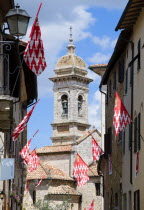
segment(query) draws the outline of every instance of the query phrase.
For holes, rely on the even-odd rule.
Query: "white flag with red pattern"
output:
[[[122,102],[117,92],[116,91],[115,100],[114,115],[113,119],[113,123],[115,131],[115,135],[116,135],[120,134],[118,133],[124,130],[126,126],[132,122],[132,120],[128,112]]]
[[[92,151],[93,161],[98,161],[100,157],[101,153],[102,155],[102,150],[95,139],[92,137]]]
[[[32,171],[36,170],[39,165],[40,161],[40,159],[37,155],[36,152],[35,148],[29,156],[26,157],[28,158],[25,158],[25,162],[28,166],[28,170],[27,168],[28,172],[32,172]]]
[[[30,151],[30,145],[32,138],[31,138],[23,148],[19,153],[22,158],[23,159],[24,159],[29,155]]]
[[[86,184],[89,179],[88,174],[87,176],[87,171],[88,173],[89,169],[87,165],[79,155],[77,153],[76,158],[76,159],[74,163],[74,167],[73,174],[77,181],[77,185],[81,187]]]
[[[24,58],[25,62],[31,71],[32,70],[36,75],[40,75],[45,69],[47,65],[46,64],[44,53],[43,42],[41,38],[41,30],[39,24],[38,18],[38,14],[42,5],[42,3],[41,3],[37,14],[33,25],[31,30],[30,37],[30,41],[28,41],[27,46],[24,53]]]
[[[32,114],[35,107],[39,100],[34,104],[34,106],[32,108],[26,115],[21,122],[15,129],[12,134],[13,141],[16,141],[20,134],[26,127],[29,120]]]
[[[88,210],[94,210],[94,199],[88,208]]]

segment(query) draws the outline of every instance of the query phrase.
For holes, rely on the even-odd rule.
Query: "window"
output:
[[[68,96],[67,95],[63,95],[61,98],[62,105],[63,113],[62,111],[62,116],[67,115],[68,115]]]
[[[122,142],[123,154],[125,154],[125,129],[123,132]]]
[[[122,142],[122,138],[123,132],[121,132],[123,131],[119,132],[118,137],[118,143],[121,143]]]
[[[116,90],[116,72],[114,72],[113,77],[113,81],[114,79],[113,84],[113,90]]]
[[[138,125],[137,124],[138,129],[138,150],[140,150],[141,146],[141,115],[139,112],[138,117],[137,123]]]
[[[123,195],[123,209],[126,210],[127,210],[127,197],[126,193],[124,194]]]
[[[81,95],[79,95],[78,98],[78,114],[81,114],[82,106],[83,99]]]
[[[113,96],[112,95],[112,84],[110,79],[109,84],[109,97]]]
[[[141,50],[140,52],[141,45],[141,40],[139,40],[138,43],[137,48],[138,52],[137,65],[137,70],[140,70],[141,66],[141,60],[140,62],[141,56]]]
[[[129,191],[129,210],[133,209],[132,208],[132,200],[131,195],[131,191]]]
[[[112,127],[108,128],[108,131],[106,135],[105,133],[105,154],[108,159],[107,155],[108,157],[108,154],[112,154],[112,128],[110,128]]]
[[[125,95],[127,93],[128,87],[128,69],[126,70],[125,83]]]
[[[118,210],[118,193],[115,193],[115,210]]]
[[[134,210],[140,210],[140,191],[138,190],[134,192]]]
[[[106,99],[106,104],[108,104],[108,94],[109,88],[108,90],[108,86],[107,84],[107,88]]]
[[[33,204],[37,203],[36,202],[36,191],[34,189],[33,194]]]
[[[119,60],[119,75],[118,79],[119,83],[122,83],[124,80],[124,60],[123,58],[120,62]]]
[[[129,149],[131,149],[132,143],[132,123],[130,123],[129,126]]]
[[[134,124],[134,151],[136,154],[137,150],[137,117],[135,117]]]
[[[96,196],[100,196],[100,183],[95,183],[96,192]]]

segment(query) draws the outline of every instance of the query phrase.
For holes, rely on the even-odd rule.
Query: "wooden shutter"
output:
[[[113,89],[116,90],[116,72],[114,72],[113,77],[113,81],[114,79],[113,84]]]
[[[119,83],[122,83],[124,80],[124,60],[123,58],[120,62],[119,60]]]
[[[111,127],[109,128],[108,129],[108,154],[110,154],[111,156],[112,152],[112,127]]]
[[[138,52],[137,65],[137,69],[138,71],[141,67],[141,64],[140,59],[141,55],[140,57],[141,52],[140,47],[141,49],[141,40],[138,41],[138,47],[137,45]]]
[[[126,72],[125,83],[125,93],[127,93],[128,85],[128,68]]]
[[[140,150],[141,146],[141,115],[139,112],[138,116],[138,120],[137,124],[138,124],[137,128],[138,138],[137,136],[138,139],[138,143],[137,141],[138,145],[138,150]]]
[[[134,192],[134,210],[140,210],[140,191],[138,190]]]
[[[130,123],[129,126],[129,149],[131,149],[132,143],[132,123]]]
[[[136,154],[137,150],[137,116],[134,121],[134,151]]]
[[[105,158],[108,159],[108,137],[107,139],[108,135],[107,133],[105,134],[104,135],[104,146]]]
[[[125,131],[123,131],[122,146],[123,150],[123,154],[125,154]]]

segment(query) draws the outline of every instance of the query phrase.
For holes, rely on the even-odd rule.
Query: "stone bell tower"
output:
[[[60,58],[57,63],[54,71],[55,73],[54,77],[49,79],[55,84],[53,89],[54,93],[54,121],[52,125],[53,129],[53,133],[52,140],[53,145],[74,143],[80,136],[84,135],[84,132],[86,132],[90,126],[88,123],[88,91],[89,93],[88,84],[93,81],[87,77],[87,73],[86,66],[85,62],[79,57],[75,53],[75,47],[73,43],[72,34],[72,27],[70,27],[70,36],[69,43],[67,47],[68,50],[66,55]]]

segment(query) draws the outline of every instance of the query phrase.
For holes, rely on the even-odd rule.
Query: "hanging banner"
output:
[[[0,181],[8,180],[10,179],[14,179],[14,167],[15,169],[14,164],[14,158],[2,158],[0,162]]]

